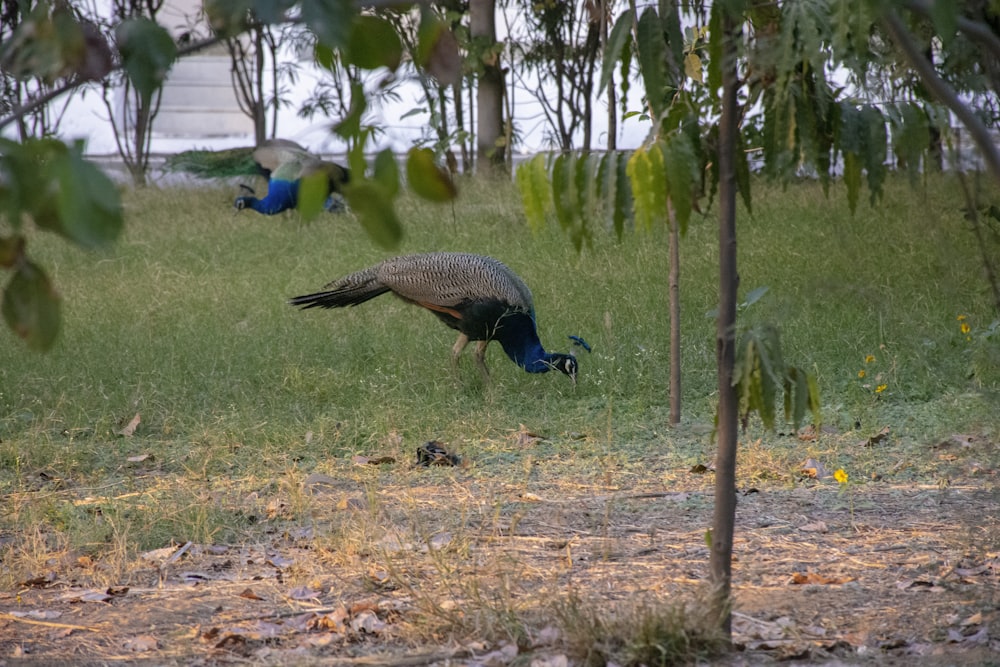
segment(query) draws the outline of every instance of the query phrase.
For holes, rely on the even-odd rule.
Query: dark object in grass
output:
[[[460,458],[458,455],[448,452],[440,442],[433,440],[424,443],[417,447],[417,457],[416,466],[420,467],[439,466],[456,466],[460,464]]]

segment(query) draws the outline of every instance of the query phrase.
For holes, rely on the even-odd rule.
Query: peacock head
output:
[[[574,385],[576,384],[578,371],[578,363],[574,355],[568,354],[554,353],[546,362],[549,367],[565,374],[570,377]]]
[[[252,207],[252,203],[256,198],[254,189],[244,184],[240,184],[241,191],[249,192],[249,195],[240,196],[235,199],[234,204],[234,208],[239,211]]]

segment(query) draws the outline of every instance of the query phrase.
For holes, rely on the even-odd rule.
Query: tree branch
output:
[[[942,79],[937,74],[933,66],[924,56],[895,10],[890,9],[881,17],[884,25],[908,61],[934,96],[952,111],[969,132],[995,177],[1000,181],[1000,152],[994,144],[986,127],[970,108],[964,104],[953,89]]]
[[[957,20],[957,27],[965,34],[990,50],[996,58],[1000,58],[1000,38],[987,26],[980,22],[972,20],[960,15]],[[931,14],[932,4],[927,0],[909,0],[904,4],[910,10],[929,18]]]
[[[96,82],[89,79],[73,79],[62,84],[22,105],[13,108],[9,115],[0,119],[0,131],[24,116],[48,104],[53,100],[84,85]],[[213,46],[224,40],[220,37],[211,37],[177,50],[177,59]],[[110,72],[115,72],[122,70],[122,64],[117,64]]]

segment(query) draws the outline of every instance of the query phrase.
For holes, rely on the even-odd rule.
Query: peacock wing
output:
[[[475,301],[494,301],[529,311],[533,310],[530,291],[520,278],[499,261],[483,256],[464,253],[428,253],[391,258],[377,266],[378,280],[402,298],[421,304],[452,307]]]

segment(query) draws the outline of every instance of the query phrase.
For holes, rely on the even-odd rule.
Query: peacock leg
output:
[[[476,346],[474,353],[474,359],[483,377],[484,382],[490,382],[490,375],[485,362],[485,355],[489,340],[478,340]]]
[[[467,335],[460,333],[458,338],[452,349],[452,367],[454,372],[457,372],[459,359],[462,352],[470,341]]]

